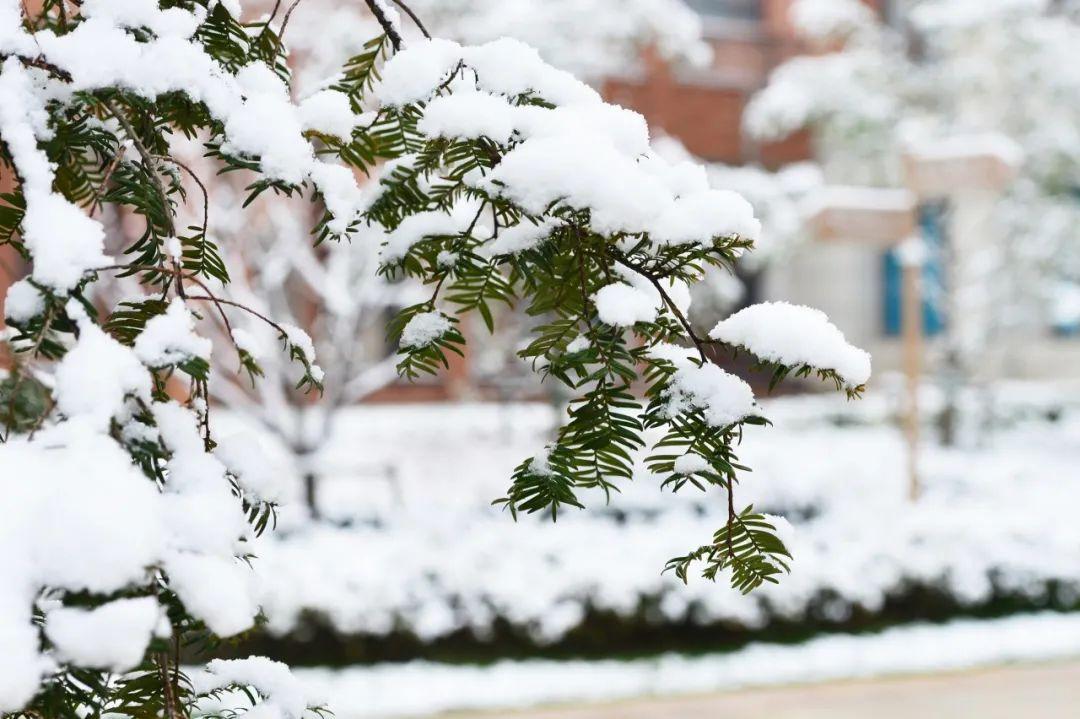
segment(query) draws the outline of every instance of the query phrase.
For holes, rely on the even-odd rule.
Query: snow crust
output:
[[[652,357],[670,362],[677,368],[670,382],[666,398],[667,404],[665,412],[670,417],[700,409],[709,425],[726,427],[748,417],[760,414],[752,389],[745,381],[711,363],[700,364],[690,359],[696,355],[690,349],[662,343],[648,349]]]
[[[131,599],[121,599],[90,609],[59,607],[47,613],[45,633],[63,660],[82,666],[105,669],[115,672],[123,672],[134,668],[141,663],[149,640],[163,618],[163,613],[153,596]]]
[[[7,319],[17,323],[23,323],[42,313],[45,308],[45,298],[37,288],[27,279],[23,279],[11,284],[7,291],[4,302],[4,314]]]
[[[602,288],[596,292],[593,298],[599,318],[605,323],[616,326],[631,326],[638,322],[651,322],[656,319],[658,312],[657,298],[627,283],[616,282]]]
[[[418,348],[427,346],[444,335],[453,327],[449,318],[437,311],[432,312],[418,313],[411,318],[402,331],[400,342],[401,348]]]
[[[244,659],[225,660],[217,658],[208,663],[205,669],[195,672],[191,678],[195,692],[201,694],[234,687],[252,687],[257,693],[261,700],[256,706],[250,707],[244,696],[226,697],[226,701],[205,702],[201,708],[208,710],[223,710],[227,713],[239,712],[238,716],[247,716],[255,719],[300,719],[309,706],[316,706],[317,702],[310,700],[311,690],[301,684],[285,664],[262,657],[251,657]],[[236,702],[229,702],[228,698],[235,698]]]
[[[761,228],[749,203],[734,192],[711,188],[704,171],[690,163],[669,163],[650,149],[648,127],[640,114],[604,102],[593,88],[543,62],[534,50],[514,40],[506,38],[467,48],[445,40],[416,41],[388,61],[376,93],[386,105],[426,102],[418,128],[428,137],[473,138],[485,136],[510,147],[490,172],[468,180],[479,190],[508,198],[529,214],[542,219],[554,205],[590,211],[592,229],[603,234],[631,233],[648,236],[656,245],[710,243],[720,237],[758,238]],[[423,236],[462,233],[465,220],[456,209],[448,214],[436,210],[408,217],[388,237],[383,261],[397,261]],[[519,236],[506,227],[497,238],[483,237],[494,245],[483,249],[490,254],[506,254],[530,248],[540,236],[532,226]],[[466,78],[450,81],[450,94],[438,94],[454,72],[464,65]],[[522,103],[521,96],[534,95],[554,104],[554,108]]]
[[[768,302],[750,306],[719,322],[710,333],[710,337],[731,345],[744,348],[762,359],[789,366],[809,365],[816,368],[834,370],[849,387],[858,387],[869,381],[871,370],[870,354],[849,344],[840,330],[836,328],[820,310],[784,302]]]
[[[165,313],[152,318],[147,322],[143,331],[136,339],[134,347],[135,353],[139,360],[148,367],[160,367],[181,362],[190,358],[209,359],[212,346],[210,339],[198,336],[194,331],[194,319],[181,298],[176,297],[170,303]]]

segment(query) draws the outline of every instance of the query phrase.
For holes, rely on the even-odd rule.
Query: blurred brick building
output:
[[[752,95],[763,86],[770,71],[780,63],[803,50],[788,20],[788,10],[793,0],[686,0],[701,14],[706,38],[713,51],[711,65],[702,68],[680,69],[670,67],[654,55],[649,55],[638,74],[609,80],[605,85],[605,93],[612,102],[637,110],[645,116],[654,133],[662,132],[678,138],[690,152],[704,160],[729,164],[759,163],[771,167],[807,158],[810,150],[806,135],[800,134],[779,143],[763,144],[755,142],[742,131],[741,120],[744,108]]]

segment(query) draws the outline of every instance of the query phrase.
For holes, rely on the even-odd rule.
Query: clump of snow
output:
[[[37,631],[32,622],[32,607],[42,588],[107,593],[148,580],[147,567],[154,565],[164,548],[163,511],[157,490],[132,463],[126,452],[109,437],[98,434],[89,424],[70,422],[40,431],[33,442],[14,437],[0,446],[0,544],[5,548],[0,567],[0,671],[0,711],[17,711],[37,692],[39,682],[54,666],[53,660],[41,654]],[[136,641],[149,639],[149,629],[143,634],[145,608],[119,605],[84,622],[62,614],[54,631],[64,654],[76,661],[90,660],[111,665],[127,665]],[[137,632],[135,637],[106,637],[82,633],[82,629],[101,628],[105,624],[116,628],[118,623]],[[118,614],[126,614],[129,607],[136,610],[130,624]],[[84,625],[76,631],[71,623]],[[103,646],[92,646],[98,638]]]
[[[654,322],[658,313],[657,297],[629,284],[621,282],[615,282],[598,290],[593,297],[598,316],[603,323],[616,326],[631,326],[638,322]]]
[[[45,634],[55,647],[61,659],[82,666],[122,672],[135,668],[142,661],[146,647],[164,615],[153,596],[116,600],[92,609],[60,607],[50,610],[46,615]]]
[[[433,311],[432,312],[418,313],[412,317],[403,329],[400,340],[401,348],[420,348],[430,345],[449,331],[453,326],[451,320],[441,312]]]
[[[694,351],[668,343],[658,343],[649,348],[648,353],[651,358],[665,361],[675,366],[676,370],[671,380],[667,391],[665,413],[670,417],[694,410],[700,410],[704,413],[706,421],[713,426],[724,427],[760,413],[752,391],[746,382],[711,363],[699,365]]]
[[[426,99],[445,78],[461,58],[461,46],[453,42],[436,38],[411,44],[407,49],[396,53],[386,63],[381,72],[382,81],[376,89],[376,95],[381,102],[388,105],[402,105]]]
[[[250,567],[237,559],[211,555],[179,552],[170,557],[166,565],[168,571],[170,586],[191,614],[202,619],[210,630],[218,636],[228,637],[251,628],[259,610],[255,597],[257,586]]]
[[[473,90],[435,97],[426,107],[419,129],[430,137],[452,137],[475,138],[485,136],[499,143],[507,143],[515,131],[514,108],[505,98],[487,93]]]
[[[252,687],[262,700],[256,706],[240,712],[240,716],[258,717],[262,719],[300,719],[307,709],[316,704],[309,700],[309,693],[294,676],[287,665],[264,657],[253,656],[248,658],[231,660],[215,659],[208,663],[205,670],[194,673],[191,677],[194,691],[198,694],[207,694],[218,690],[236,687]]]
[[[580,334],[568,344],[566,348],[566,353],[574,353],[582,351],[588,348],[591,343],[586,335]]]
[[[710,337],[728,344],[744,348],[764,360],[790,366],[808,365],[815,368],[834,370],[850,388],[866,384],[871,374],[871,361],[868,353],[849,344],[841,331],[832,324],[823,312],[809,307],[782,302],[769,302],[750,306],[719,322],[710,333]]]
[[[255,500],[274,502],[279,500],[285,493],[285,474],[271,460],[264,442],[257,434],[243,432],[224,437],[219,441],[214,453],[236,477],[238,482],[248,496]]]
[[[758,413],[758,409],[751,387],[740,378],[711,363],[700,366],[687,363],[677,369],[671,380],[668,391],[666,411],[669,417],[697,409],[703,412],[706,420],[711,426],[726,427]]]
[[[194,333],[194,319],[181,298],[176,296],[170,303],[165,313],[151,318],[135,340],[134,349],[136,356],[149,367],[162,367],[178,363],[191,358],[209,359],[212,348],[212,341]]]
[[[463,201],[454,205],[449,212],[434,210],[426,211],[407,216],[396,228],[388,233],[381,254],[383,262],[392,262],[404,258],[415,244],[428,237],[437,236],[453,236],[465,232],[476,217],[480,207],[478,203],[471,201]]]
[[[761,222],[755,218],[753,208],[743,197],[732,191],[708,189],[677,197],[673,202],[655,221],[651,228],[651,238],[662,244],[677,244],[697,242],[714,237],[737,237],[757,241],[761,232]]]
[[[314,344],[310,336],[306,331],[299,327],[291,324],[286,323],[279,325],[285,334],[287,342],[298,349],[302,353],[309,363],[314,363],[316,359],[316,352]]]
[[[251,332],[242,328],[233,328],[231,335],[234,342],[239,349],[247,353],[257,361],[265,357],[267,353],[267,349],[257,336]]]
[[[129,395],[149,403],[151,383],[145,368],[134,351],[115,340],[87,318],[82,307],[72,300],[68,304],[68,313],[79,321],[80,337],[76,344],[63,358],[56,369],[54,394],[59,412],[67,418],[81,418],[102,429],[106,428],[110,420],[123,412],[125,400]]]
[[[674,462],[674,471],[678,474],[685,475],[689,475],[708,470],[710,466],[707,460],[699,454],[693,453],[688,453],[678,457]]]
[[[529,471],[532,475],[540,477],[547,477],[552,475],[554,471],[550,464],[550,456],[552,448],[550,445],[546,445],[532,457],[529,467]]]
[[[26,196],[27,208],[22,225],[24,242],[34,258],[32,276],[39,283],[60,292],[65,292],[74,288],[88,270],[113,264],[103,251],[104,232],[100,224],[89,218],[77,207],[58,195],[29,191]]]
[[[528,220],[524,220],[508,228],[501,229],[497,237],[485,247],[492,255],[509,254],[515,254],[535,248],[557,228],[559,223],[551,218],[546,218],[535,224]]]
[[[304,130],[312,130],[323,134],[335,136],[343,140],[349,140],[357,123],[357,116],[353,113],[348,96],[340,92],[329,90],[322,90],[304,99],[298,107],[301,124]]]
[[[8,289],[4,302],[4,314],[7,319],[15,323],[24,323],[37,316],[43,312],[45,307],[45,299],[41,292],[27,279],[22,279],[12,284]]]

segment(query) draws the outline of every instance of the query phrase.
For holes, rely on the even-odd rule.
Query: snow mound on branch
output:
[[[671,164],[650,150],[648,125],[639,113],[605,102],[591,87],[544,63],[533,49],[506,38],[474,47],[463,47],[444,41],[424,41],[412,45],[389,60],[377,93],[386,105],[427,102],[417,128],[429,138],[486,138],[510,147],[489,172],[466,180],[479,191],[508,198],[527,213],[541,218],[559,205],[590,211],[590,229],[603,234],[647,234],[657,245],[708,243],[719,237],[757,238],[761,228],[749,204],[735,193],[710,188],[704,171],[687,163]],[[393,236],[383,257],[398,260],[419,237],[413,231],[406,237]],[[521,97],[540,97],[554,107],[524,103]],[[423,222],[449,223],[425,212]],[[461,64],[467,68],[462,78],[453,75]],[[438,95],[448,83],[452,93]]]
[[[615,271],[624,280],[606,286],[593,295],[598,314],[603,322],[616,326],[630,326],[636,322],[651,322],[655,320],[660,310],[668,305],[658,288],[645,276],[623,265],[615,265]],[[692,303],[689,288],[685,282],[676,278],[668,278],[657,282],[664,288],[664,293],[677,310],[685,314]]]
[[[700,409],[711,426],[725,427],[760,413],[751,387],[740,378],[711,363],[698,365],[691,349],[667,343],[658,343],[647,350],[650,357],[672,363],[676,369],[669,386],[665,413],[670,417]]]
[[[686,475],[690,475],[710,469],[710,465],[706,459],[700,455],[695,453],[687,453],[676,458],[674,462],[674,470],[677,474]]]
[[[8,289],[4,303],[4,314],[7,319],[17,323],[25,322],[40,314],[44,311],[45,305],[44,297],[38,289],[27,280],[23,279],[12,284]]]
[[[381,252],[382,262],[394,262],[403,259],[414,245],[426,238],[436,236],[451,236],[464,233],[476,217],[480,209],[479,203],[469,200],[454,204],[450,212],[435,210],[421,212],[405,217],[398,226],[387,234],[385,244]]]
[[[153,565],[164,548],[163,511],[157,489],[135,468],[126,452],[112,440],[93,431],[89,424],[68,422],[62,433],[56,427],[40,432],[33,443],[17,437],[0,446],[0,546],[5,547],[0,562],[0,673],[0,711],[16,711],[32,697],[44,675],[52,669],[54,662],[40,653],[38,633],[32,622],[32,606],[42,588],[108,593],[147,579],[147,567]],[[68,632],[64,617],[55,631],[62,654],[76,660],[94,659],[92,663],[125,664],[130,647],[123,638],[111,639],[107,645],[96,647],[98,635]],[[96,617],[111,624],[112,611],[107,618]],[[138,639],[149,639],[148,633],[140,633]]]
[[[249,707],[250,702],[241,694],[234,697],[238,702],[235,706],[243,706],[247,711],[239,710],[238,717],[247,715],[261,719],[299,719],[309,707],[317,705],[309,697],[309,693],[292,673],[286,664],[263,657],[252,656],[247,658],[230,660],[217,659],[210,661],[205,670],[192,674],[191,679],[196,693],[205,694],[236,686],[253,687],[262,699],[255,707]],[[209,703],[218,704],[224,709],[230,697],[227,696]],[[235,714],[232,710],[224,714]]]
[[[440,312],[434,311],[414,315],[405,326],[401,334],[400,345],[404,348],[421,348],[429,345],[447,333],[452,327],[451,320]]]
[[[808,365],[815,368],[835,371],[849,387],[857,387],[865,384],[871,376],[871,359],[868,353],[848,343],[843,334],[820,310],[784,302],[768,302],[750,306],[719,322],[710,333],[710,337],[734,346],[742,347],[764,360],[788,366]]]
[[[348,96],[340,92],[329,90],[322,90],[304,99],[299,106],[300,119],[304,130],[310,130],[337,137],[348,142],[357,123],[357,116],[353,113]]]
[[[81,666],[107,669],[114,672],[124,672],[135,668],[141,661],[152,634],[161,624],[164,615],[156,600],[151,596],[131,599],[120,599],[92,609],[60,607],[47,612],[45,629],[46,635],[56,648],[61,658]]]
[[[58,410],[67,418],[77,418],[105,431],[110,420],[123,412],[125,401],[129,395],[146,402],[150,400],[151,383],[145,368],[133,351],[115,340],[87,318],[82,307],[73,300],[68,302],[68,314],[76,318],[80,329],[79,340],[60,362],[55,375],[55,396]]]
[[[165,313],[151,318],[146,324],[142,333],[136,338],[134,348],[136,356],[148,367],[160,367],[178,363],[190,358],[199,358],[208,359],[212,348],[212,341],[194,333],[194,319],[181,298],[177,297],[172,300]]]
[[[58,195],[31,191],[26,194],[27,210],[22,224],[24,242],[34,258],[32,276],[40,284],[61,292],[73,289],[88,270],[113,264],[103,250],[104,231],[101,225],[88,217],[77,207]]]
[[[757,241],[761,232],[761,222],[755,218],[752,206],[740,195],[729,190],[708,189],[696,191],[681,197],[676,197],[672,203],[655,221],[651,229],[651,236],[653,240],[663,244],[676,244],[689,243],[709,238],[702,235],[704,228],[714,236],[734,236]]]
[[[516,254],[535,248],[555,230],[560,224],[552,218],[546,218],[535,224],[526,219],[511,227],[501,230],[498,236],[485,247],[491,255],[510,254]]]
[[[232,434],[221,439],[214,451],[215,456],[235,475],[240,486],[250,498],[262,501],[275,502],[281,499],[286,491],[286,476],[270,459],[270,452],[263,439],[258,435],[248,432]]]
[[[654,322],[658,313],[658,296],[654,296],[638,288],[624,282],[615,282],[602,288],[594,294],[593,298],[599,318],[604,323],[615,326],[631,326],[638,322]]]

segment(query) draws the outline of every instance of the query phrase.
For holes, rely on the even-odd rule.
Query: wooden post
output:
[[[816,211],[806,221],[820,241],[840,241],[874,245],[895,251],[902,268],[902,322],[903,364],[906,381],[906,399],[903,418],[903,430],[906,448],[906,472],[909,498],[914,502],[920,494],[918,393],[920,381],[923,346],[921,275],[926,249],[917,232],[915,195],[904,189],[828,187],[818,195]]]
[[[902,267],[902,311],[903,363],[907,390],[904,423],[908,449],[907,458],[908,491],[909,499],[913,501],[918,499],[920,492],[918,464],[919,430],[919,390],[923,344],[922,298],[921,285],[922,262],[903,262]]]

